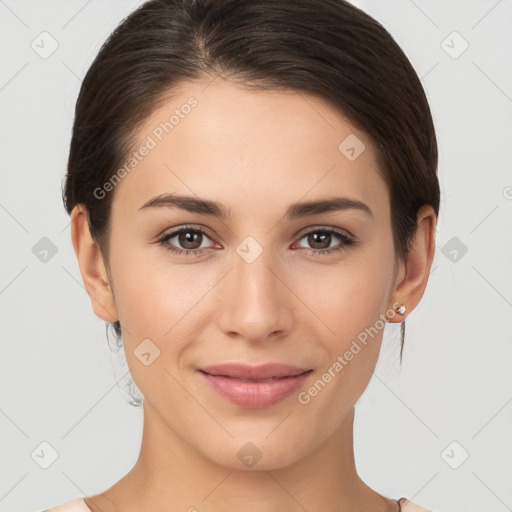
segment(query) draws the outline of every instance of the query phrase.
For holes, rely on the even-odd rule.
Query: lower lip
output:
[[[292,394],[299,389],[312,372],[311,370],[300,375],[282,378],[277,379],[273,381],[259,382],[248,382],[222,376],[214,376],[201,371],[199,372],[216,392],[240,406],[250,408],[267,408],[277,403]]]

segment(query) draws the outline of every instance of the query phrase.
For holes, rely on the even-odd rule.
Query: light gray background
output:
[[[512,1],[354,0],[355,4],[376,18],[389,30],[411,60],[426,89],[436,125],[440,156],[439,172],[442,194],[436,254],[428,287],[421,305],[408,317],[403,367],[399,368],[399,325],[387,325],[380,361],[372,381],[357,406],[355,433],[356,464],[362,478],[373,488],[391,497],[405,496],[439,512],[512,511],[512,379],[511,374],[512,332]],[[1,394],[0,417],[1,440],[0,511],[36,511],[81,495],[101,492],[123,476],[134,465],[140,446],[142,411],[127,404],[125,367],[108,348],[104,323],[94,315],[82,282],[70,239],[69,220],[61,201],[61,180],[65,171],[76,97],[84,74],[105,38],[140,1],[26,1],[0,0],[1,65],[0,70],[1,151],[0,224],[1,228],[0,275]],[[58,252],[43,262],[31,250],[44,236],[51,240]],[[52,44],[45,31],[59,44],[54,53],[43,59],[30,45],[48,52]],[[40,466],[50,462],[53,449],[59,456],[46,470]],[[459,55],[466,40],[470,47]],[[466,454],[470,457],[456,469]]]

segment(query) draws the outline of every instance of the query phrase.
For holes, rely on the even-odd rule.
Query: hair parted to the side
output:
[[[417,214],[422,205],[430,205],[439,216],[440,191],[437,173],[438,156],[435,132],[429,105],[419,78],[405,54],[384,27],[370,16],[344,0],[149,0],[125,18],[104,43],[84,78],[77,101],[67,171],[63,188],[63,201],[68,214],[78,204],[83,204],[88,210],[90,233],[97,242],[108,268],[110,216],[115,189],[99,200],[92,192],[110,179],[132,149],[138,129],[164,98],[169,98],[173,88],[187,81],[218,77],[227,78],[243,86],[272,90],[292,90],[313,94],[326,100],[353,125],[367,134],[375,147],[381,173],[390,191],[393,238],[396,257],[405,261],[417,226]],[[404,346],[405,322],[401,323],[400,362]],[[119,341],[123,332],[118,321],[113,326]]]

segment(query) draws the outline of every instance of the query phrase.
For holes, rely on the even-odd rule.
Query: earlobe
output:
[[[401,305],[405,306],[407,313],[412,312],[420,301],[426,288],[435,251],[436,216],[433,208],[429,205],[425,205],[419,210],[417,218],[418,227],[407,258],[405,265],[396,283],[389,302],[393,304],[392,308],[396,313],[389,321],[393,323],[405,321],[405,310],[402,315],[398,310]]]
[[[79,266],[85,288],[89,296],[95,314],[100,318],[108,322],[114,322],[118,320],[118,316],[111,287],[109,281],[109,277],[100,251],[98,245],[91,236],[89,228],[89,221],[87,209],[82,205],[76,205],[71,212],[71,234],[72,242]]]

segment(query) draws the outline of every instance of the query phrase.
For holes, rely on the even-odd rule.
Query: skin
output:
[[[226,512],[250,509],[257,512],[298,511],[361,511],[392,512],[398,510],[397,502],[374,491],[359,478],[355,466],[353,444],[354,405],[369,383],[379,355],[383,329],[307,404],[299,403],[296,393],[267,409],[242,408],[221,397],[199,378],[198,367],[226,362],[280,362],[314,370],[300,391],[311,387],[364,330],[385,314],[389,322],[401,322],[406,316],[392,313],[392,305],[399,301],[411,313],[424,295],[434,254],[436,217],[431,206],[424,206],[418,214],[418,229],[407,261],[399,262],[393,249],[389,192],[377,168],[373,145],[366,134],[356,129],[323,99],[291,91],[254,91],[217,77],[213,82],[201,81],[182,84],[142,127],[135,147],[139,148],[157,125],[194,95],[199,104],[114,188],[110,258],[104,258],[88,232],[86,210],[79,204],[71,214],[72,239],[83,279],[96,315],[107,322],[121,321],[126,358],[133,378],[145,398],[143,438],[138,461],[128,474],[104,492],[85,499],[93,512],[149,510]],[[138,209],[149,199],[167,192],[191,195],[220,202],[232,211],[228,220],[172,208]],[[355,210],[333,211],[290,221],[283,217],[286,207],[293,202],[322,199],[335,194],[366,202],[374,215]],[[174,255],[156,242],[158,237],[184,225],[208,229],[214,236],[200,235],[195,244],[176,237],[166,243],[182,249],[206,248],[201,256]],[[321,244],[306,235],[316,228],[346,230],[358,243],[327,255],[307,253],[308,248],[324,251],[344,243],[334,236]],[[355,134],[367,147],[355,161],[349,161],[337,148],[349,134]],[[133,353],[143,339],[151,339],[161,353],[148,367]],[[247,236],[253,237],[264,251],[250,264],[235,251]],[[263,454],[251,469],[238,460],[237,452],[249,441]]]

